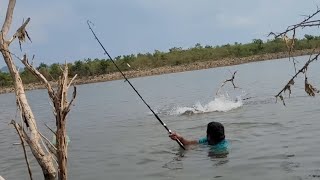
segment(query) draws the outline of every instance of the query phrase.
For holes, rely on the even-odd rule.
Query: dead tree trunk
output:
[[[17,56],[10,52],[9,49],[10,43],[18,37],[21,49],[21,44],[25,39],[26,35],[30,39],[25,29],[30,19],[30,18],[20,27],[10,40],[7,40],[6,37],[12,22],[12,17],[16,1],[17,0],[9,0],[6,16],[5,20],[0,33],[0,50],[7,65],[14,83],[15,92],[17,101],[17,105],[20,111],[22,119],[25,121],[20,125],[14,121],[12,121],[17,130],[20,138],[28,144],[32,153],[41,167],[46,180],[52,180],[56,179],[58,170],[58,180],[67,180],[67,157],[66,134],[66,117],[70,109],[72,103],[76,96],[76,90],[75,86],[73,96],[69,103],[67,100],[67,92],[70,85],[76,76],[68,83],[68,68],[65,64],[63,74],[59,80],[57,91],[55,91],[45,77],[36,69],[31,65],[29,63],[26,55],[24,55],[23,59],[20,59],[27,69],[31,72],[41,81],[46,85],[49,96],[54,106],[54,111],[56,122],[57,130],[56,134],[57,144],[56,146],[52,145],[49,140],[42,135],[38,130],[35,118],[26,98],[23,84],[19,73],[15,65],[12,55]],[[44,144],[39,143],[44,140],[49,148],[57,151],[53,153],[47,150]],[[53,164],[55,154],[58,162],[57,171]],[[32,179],[31,174],[30,177]]]
[[[66,129],[66,120],[67,115],[76,96],[76,86],[74,89],[72,98],[69,103],[67,100],[67,93],[70,86],[77,75],[74,76],[68,84],[68,67],[66,63],[64,66],[63,75],[59,79],[58,84],[58,88],[55,92],[51,85],[41,73],[31,65],[29,63],[25,54],[24,57],[21,61],[29,71],[37,77],[41,81],[46,85],[48,92],[50,98],[53,104],[57,130],[55,134],[56,136],[57,143],[55,147],[49,147],[49,149],[54,149],[57,151],[52,153],[56,156],[58,163],[58,180],[67,180],[67,149],[66,136],[67,138]]]
[[[69,111],[70,111],[70,107],[72,103],[76,96],[76,88],[74,87],[73,97],[69,103],[67,101],[67,94],[69,87],[73,80],[76,76],[71,80],[70,84],[67,84],[68,78],[68,68],[67,64],[65,64],[64,71],[62,77],[60,77],[58,84],[58,89],[54,96],[53,102],[54,104],[56,120],[57,132],[56,131],[57,147],[57,156],[59,169],[58,174],[58,178],[59,180],[63,180],[67,179],[67,153],[66,136],[67,138],[66,129],[66,117]]]
[[[29,145],[32,152],[34,156],[37,160],[43,171],[45,179],[55,179],[56,175],[56,171],[53,165],[52,160],[51,154],[45,153],[40,143],[40,139],[39,135],[34,116],[28,103],[25,93],[21,78],[13,60],[9,50],[9,46],[13,39],[9,41],[5,39],[11,25],[13,12],[16,0],[10,0],[9,3],[6,16],[5,21],[2,28],[0,36],[0,49],[6,64],[7,64],[9,71],[13,79],[15,88],[16,98],[19,105],[20,110],[24,118],[26,125],[29,129],[29,133],[28,136],[25,132],[27,139],[25,139]]]

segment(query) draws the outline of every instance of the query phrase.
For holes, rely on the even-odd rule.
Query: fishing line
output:
[[[127,83],[128,81],[128,83],[140,98],[153,114],[156,118],[169,133],[171,134],[172,132],[166,125],[152,109],[146,102],[142,97],[140,94],[131,83],[127,78],[123,72],[120,69],[112,58],[106,50],[100,41],[91,27],[90,23],[91,24],[94,24],[91,21],[87,20],[87,25],[88,23],[89,28],[97,41],[101,47],[104,51],[104,52],[109,58],[124,78]],[[184,145],[182,144],[180,140],[177,139],[176,141],[179,145],[181,148],[185,149]]]

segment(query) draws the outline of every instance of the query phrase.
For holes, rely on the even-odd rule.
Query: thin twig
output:
[[[64,113],[68,113],[70,110],[70,108],[75,98],[76,98],[77,90],[76,86],[74,86],[74,89],[72,98],[67,106],[67,107],[64,111]]]
[[[16,2],[16,0],[10,0],[8,6],[6,14],[6,17],[2,27],[1,31],[4,37],[6,36],[8,32],[12,22],[12,17],[14,9]]]
[[[318,54],[313,58],[311,58],[312,54],[310,54],[310,58],[309,59],[302,68],[298,71],[297,71],[296,67],[296,63],[295,59],[291,57],[292,53],[294,47],[295,35],[298,28],[302,29],[306,27],[309,27],[320,26],[320,20],[312,20],[320,11],[320,10],[317,6],[317,11],[312,14],[308,16],[302,21],[299,23],[289,26],[288,27],[284,32],[279,33],[275,33],[271,32],[268,36],[272,35],[276,38],[281,37],[279,36],[283,37],[286,43],[289,53],[289,61],[292,58],[295,71],[295,74],[282,89],[275,97],[280,99],[283,103],[285,106],[284,98],[282,94],[286,91],[290,92],[289,93],[289,98],[291,94],[291,86],[293,86],[295,82],[294,83],[294,79],[301,73],[305,73],[305,92],[309,95],[314,97],[315,93],[319,93],[319,91],[315,88],[308,82],[306,73],[308,68],[309,64],[318,59],[318,57],[320,53]],[[287,38],[287,33],[292,31],[293,32],[292,39]]]
[[[57,134],[45,123],[44,123],[47,128],[55,135]]]
[[[33,180],[32,175],[32,173],[28,159],[25,147],[23,136],[21,132],[20,133],[20,128],[21,128],[19,124],[17,124],[13,119],[10,124],[12,124],[15,128],[18,134],[21,141],[21,144],[23,148],[25,158],[29,174],[31,180]]]
[[[318,59],[318,58],[320,54],[319,52],[315,57],[311,59],[311,55],[310,58],[300,70],[292,77],[280,92],[276,95],[274,96],[277,98],[279,97],[282,101],[284,104],[285,106],[283,95],[282,97],[282,93],[288,90],[289,92],[289,97],[291,93],[291,86],[294,85],[294,79],[301,73],[306,73],[308,67],[310,63],[311,63]],[[309,92],[308,94],[310,95]]]
[[[29,64],[28,59],[25,53],[23,56],[23,58],[21,58],[17,55],[9,51],[4,49],[0,49],[1,50],[5,51],[9,53],[21,61],[29,71],[30,72],[35,76],[38,80],[43,82],[47,88],[49,96],[51,99],[53,101],[55,97],[54,94],[54,90],[48,80],[35,68],[31,65]]]
[[[23,59],[20,59],[21,61],[30,72],[36,76],[38,80],[42,81],[45,85],[47,89],[49,97],[50,97],[52,101],[53,100],[55,99],[54,90],[51,85],[45,77],[35,68],[31,65],[30,65],[26,56],[26,53],[23,57]]]
[[[77,73],[70,81],[67,87],[68,90],[70,86],[77,76]]]
[[[311,23],[310,25],[308,21],[320,12],[320,9],[316,9],[318,10],[315,12],[311,15],[310,15],[302,21],[300,23],[289,26],[288,27],[286,31],[279,33],[270,32],[268,36],[273,35],[274,35],[274,38],[277,38],[287,34],[287,33],[296,29],[299,27],[316,26],[320,25],[318,24],[320,23],[316,24],[311,24],[314,23],[315,22],[319,22],[320,20],[318,20],[310,21]]]
[[[55,160],[52,155],[53,154],[56,158],[57,156],[57,148],[43,135],[39,132],[39,133],[42,138],[41,139],[41,143],[42,141],[43,145],[48,153],[51,153],[51,157],[54,161]],[[45,141],[46,142],[43,142],[43,138]]]

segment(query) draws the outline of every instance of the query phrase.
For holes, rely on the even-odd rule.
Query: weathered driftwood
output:
[[[29,17],[16,32],[10,40],[5,39],[12,23],[12,18],[16,0],[9,0],[6,16],[5,20],[0,33],[0,50],[7,65],[10,73],[13,79],[17,103],[19,109],[23,120],[20,124],[13,121],[12,122],[21,140],[21,144],[23,145],[25,157],[28,167],[31,180],[32,178],[31,171],[28,162],[24,145],[24,141],[28,144],[33,155],[41,167],[46,180],[51,180],[56,179],[58,171],[58,179],[63,180],[67,179],[67,149],[65,137],[66,137],[66,118],[72,104],[76,96],[76,89],[75,86],[72,98],[68,103],[67,96],[68,89],[76,76],[68,83],[68,65],[64,66],[63,74],[59,79],[56,91],[42,74],[28,62],[27,55],[24,55],[22,59],[19,58],[26,68],[38,78],[46,87],[50,98],[53,103],[57,129],[55,133],[57,141],[55,146],[51,144],[49,140],[40,133],[37,127],[36,121],[25,94],[24,87],[19,73],[12,57],[13,53],[10,53],[9,46],[17,37],[21,48],[21,42],[24,42],[26,37],[31,41],[26,30],[26,27],[30,20]],[[53,162],[55,161],[54,156],[56,156],[58,163],[58,167],[53,166]],[[40,143],[44,141],[46,143]]]

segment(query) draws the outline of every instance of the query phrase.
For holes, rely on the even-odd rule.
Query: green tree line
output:
[[[269,53],[285,52],[287,49],[286,45],[282,39],[278,38],[276,39],[268,40],[264,42],[260,39],[254,39],[249,43],[243,44],[235,42],[234,44],[227,44],[219,46],[210,46],[208,45],[204,46],[198,43],[195,46],[188,49],[184,49],[180,47],[173,47],[167,52],[163,52],[156,50],[152,53],[140,54],[142,53],[120,56],[113,58],[122,71],[132,70],[137,70],[150,69],[165,66],[174,66],[191,63],[199,61],[215,61],[223,58],[242,57],[246,57],[254,55],[259,55]],[[79,60],[68,64],[69,68],[69,76],[71,77],[77,74],[81,78],[112,73],[118,71],[109,59],[85,59],[83,60]],[[320,36],[314,36],[305,34],[304,38],[295,40],[295,49],[299,50],[316,48],[320,47]],[[56,63],[49,65],[42,63],[36,68],[49,80],[57,80],[61,72],[60,64]],[[10,75],[7,73],[0,71],[0,87],[12,86],[12,81]],[[30,83],[37,82],[37,80],[31,73],[26,70],[21,72],[21,76],[24,83]]]

